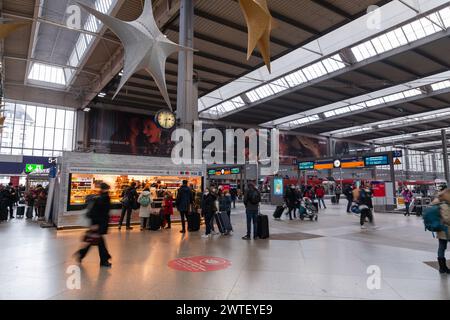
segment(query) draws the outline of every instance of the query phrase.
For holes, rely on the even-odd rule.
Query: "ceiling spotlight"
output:
[[[98,95],[98,97],[103,98],[106,96],[106,93],[102,92],[101,91]]]
[[[123,70],[121,70],[118,75],[121,77],[123,76]]]
[[[86,107],[82,110],[85,112],[90,112],[91,109],[88,107]]]

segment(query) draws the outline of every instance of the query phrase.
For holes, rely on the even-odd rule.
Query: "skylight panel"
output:
[[[363,103],[351,105],[349,107],[351,111],[356,111],[364,109],[366,106],[366,105],[363,101]]]
[[[351,49],[355,57],[358,62],[365,60],[369,58],[377,55],[377,53],[374,48],[370,40],[359,45],[354,47]]]
[[[270,85],[265,85],[260,87],[259,87],[254,90],[258,95],[260,98],[261,99],[268,97],[274,94],[273,90],[271,89]]]
[[[33,63],[31,70],[29,74],[28,79],[33,80],[50,83],[60,85],[66,85],[64,70],[63,68],[44,64],[40,63]]]
[[[329,73],[345,68],[345,64],[343,63],[342,59],[339,54],[323,60],[322,62],[326,69]]]
[[[295,87],[303,83],[307,82],[307,80],[301,70],[299,70],[284,77],[284,78],[289,85],[291,87]]]
[[[376,98],[378,99],[373,99],[366,102],[366,106],[369,107],[370,107],[383,104],[384,103],[385,103],[383,99],[384,98]]]
[[[320,77],[327,74],[328,73],[322,63],[323,62],[318,62],[314,64],[303,69],[302,69],[305,75],[308,80],[312,80]]]
[[[255,91],[256,90],[253,90],[248,92],[247,91],[246,95],[250,101],[251,102],[255,102],[259,100],[260,100],[260,98]]]
[[[444,23],[445,27],[448,28],[450,27],[450,8],[448,7],[445,8],[439,11],[439,14],[441,18]]]
[[[419,89],[413,89],[405,91],[403,93],[406,98],[412,97],[415,96],[423,94],[421,93],[423,92]]]
[[[270,83],[270,87],[273,91],[274,93],[278,93],[286,90],[289,89],[289,86],[285,79],[279,79]]]
[[[450,80],[446,80],[446,81],[439,82],[431,85],[433,91],[436,91],[444,89],[450,88]]]
[[[403,94],[404,93],[397,93],[395,94],[390,95],[383,97],[385,103],[387,103],[400,100],[405,98]]]
[[[348,107],[344,107],[342,108],[341,108],[334,110],[337,116],[338,115],[339,115],[351,112],[350,108]]]
[[[335,116],[336,114],[334,110],[326,112],[325,111],[324,115],[327,119],[328,118]]]

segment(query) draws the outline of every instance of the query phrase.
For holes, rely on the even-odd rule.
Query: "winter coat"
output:
[[[443,191],[443,192],[439,194],[438,199],[435,203],[437,202],[441,202],[440,208],[441,220],[443,224],[449,227],[449,233],[450,231],[450,189],[449,191],[448,189]],[[437,232],[437,238],[443,240],[449,240],[446,233],[441,231],[442,232]]]
[[[187,186],[183,186],[178,189],[178,190],[176,202],[177,209],[181,212],[188,212],[189,210],[190,205],[192,204],[194,199],[193,198],[191,189]]]
[[[219,211],[224,212],[232,211],[231,210],[231,202],[232,204],[231,196],[229,195],[227,196],[221,196],[219,199]]]
[[[152,200],[151,197],[151,193],[148,191],[144,191],[139,195],[138,199],[138,203],[140,203],[139,213],[139,217],[142,218],[146,218],[150,217],[151,207]],[[146,207],[141,204],[141,200],[141,199],[145,197],[148,197],[150,200],[149,205]]]
[[[217,199],[218,198],[214,195],[210,193],[206,194],[205,194],[202,199],[202,205],[201,203],[202,213],[203,215],[210,214],[214,214],[218,208],[215,207],[215,203]]]
[[[340,187],[336,187],[335,192],[336,195],[341,195],[342,193],[342,189]]]
[[[173,209],[173,199],[171,198],[165,198],[163,202],[163,211],[165,215],[172,215],[174,214]]]
[[[254,188],[250,189],[244,194],[244,203],[247,210],[251,210],[255,211],[259,210],[259,202],[256,204],[252,203],[249,199],[251,198],[252,193],[257,193],[254,195],[256,198],[256,194],[259,194],[259,191]]]
[[[323,198],[325,195],[325,190],[322,188],[317,188],[316,192],[316,196],[319,198]]]
[[[402,194],[405,203],[410,203],[412,200],[413,196],[412,192],[408,190],[409,191],[403,191]]]
[[[95,198],[93,206],[91,210],[91,221],[92,225],[98,225],[98,232],[101,234],[107,234],[110,217],[109,215],[110,207],[110,198],[108,193],[103,193]]]
[[[298,200],[297,196],[298,196],[295,190],[296,189],[288,188],[286,191],[285,197],[285,201],[288,207],[290,208],[294,208],[296,205]]]

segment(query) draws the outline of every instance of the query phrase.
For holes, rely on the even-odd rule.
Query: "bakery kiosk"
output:
[[[204,182],[203,178],[206,174],[206,165],[183,165],[181,170],[179,165],[173,164],[170,158],[163,158],[87,153],[66,152],[58,161],[60,168],[56,183],[53,215],[52,220],[58,229],[62,229],[86,226],[88,222],[85,216],[86,206],[86,197],[96,193],[100,184],[104,182],[111,186],[110,194],[112,206],[110,224],[118,224],[121,212],[121,199],[122,191],[133,182],[136,182],[138,194],[145,188],[149,188],[156,207],[160,207],[163,198],[166,193],[170,193],[175,200],[178,189],[185,179],[195,190],[197,194],[202,192]],[[132,213],[132,223],[139,223],[138,209]],[[179,214],[175,208],[173,220],[176,221],[180,219]]]

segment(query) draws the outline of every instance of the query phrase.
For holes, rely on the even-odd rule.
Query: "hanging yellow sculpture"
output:
[[[274,22],[267,5],[267,0],[238,0],[246,20],[248,31],[248,45],[247,60],[249,60],[253,51],[254,51],[257,45],[270,74],[271,70],[270,38],[270,36]]]
[[[22,23],[14,23],[0,24],[0,39],[4,39],[5,38],[15,31],[27,25],[29,25],[30,24],[26,22],[24,23],[20,22]]]

